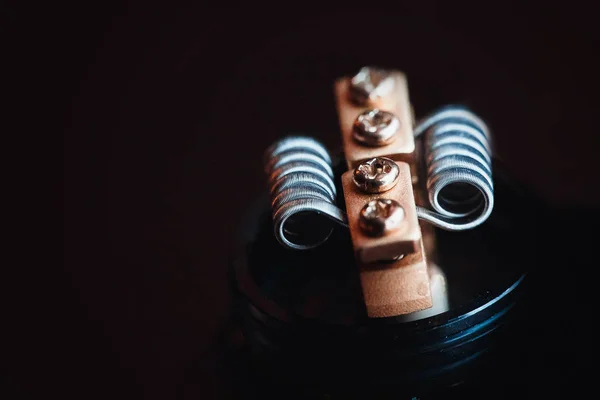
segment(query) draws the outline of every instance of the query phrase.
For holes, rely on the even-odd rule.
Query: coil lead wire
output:
[[[294,217],[300,214],[312,213],[325,216],[344,226],[348,226],[345,212],[336,206],[336,190],[330,156],[323,145],[310,137],[296,136],[290,136],[278,141],[265,151],[265,173],[267,174],[272,204],[273,220],[275,237],[284,246],[291,249],[305,250],[313,248],[325,242],[333,230],[333,226],[328,226],[324,231],[314,230],[308,241],[302,234],[302,227]],[[303,244],[299,239],[304,237]]]

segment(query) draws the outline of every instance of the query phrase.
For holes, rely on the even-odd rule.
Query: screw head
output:
[[[393,188],[398,182],[400,170],[397,164],[391,159],[384,157],[378,157],[364,161],[355,168],[353,176],[354,182],[363,192],[370,193],[379,193],[387,191]]]
[[[369,146],[383,146],[389,144],[394,141],[397,132],[400,126],[400,121],[393,113],[377,109],[369,109],[361,113],[354,122],[352,132],[355,139],[360,143]]]
[[[390,199],[378,199],[370,201],[361,209],[359,219],[359,225],[364,232],[370,236],[382,236],[397,230],[400,226],[405,217],[405,213],[402,207],[397,201]]]
[[[351,79],[350,92],[350,99],[359,105],[363,105],[376,100],[390,93],[394,86],[394,78],[386,71],[378,68],[370,67],[364,67]]]

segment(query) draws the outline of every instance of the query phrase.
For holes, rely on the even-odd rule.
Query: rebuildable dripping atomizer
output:
[[[519,327],[530,259],[512,256],[508,249],[531,233],[536,219],[519,217],[520,192],[506,176],[492,154],[490,129],[482,119],[464,106],[448,105],[415,122],[406,79],[402,72],[365,67],[353,77],[341,78],[334,83],[343,152],[332,156],[318,140],[307,136],[286,136],[267,149],[264,160],[269,192],[251,214],[231,264],[231,280],[234,291],[236,317],[254,381],[265,393],[273,389],[287,399],[292,391],[343,398],[374,398],[377,394],[405,398],[434,396],[499,374],[490,370],[508,364],[510,351],[518,351],[510,338]]]

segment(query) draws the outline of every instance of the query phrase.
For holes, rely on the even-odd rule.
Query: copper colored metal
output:
[[[359,263],[360,278],[365,306],[369,317],[377,318],[403,315],[431,308],[433,304],[432,300],[429,275],[423,248],[421,245],[417,252],[406,256],[400,260],[389,263]]]
[[[350,100],[351,78],[346,77],[337,80],[335,84],[335,91],[340,127],[348,168],[353,168],[365,159],[384,156],[397,161],[412,161],[415,148],[415,142],[413,136],[413,121],[408,94],[408,88],[405,75],[397,71],[390,71],[390,77],[394,79],[394,86],[387,94],[376,99],[367,106],[357,105]],[[397,117],[400,124],[392,142],[386,145],[378,147],[365,146],[356,141],[353,136],[353,125],[359,115],[370,108],[377,108],[384,111],[389,111]]]
[[[364,301],[368,315],[373,318],[399,316],[414,313],[415,317],[432,306],[432,290],[424,246],[434,247],[433,230],[427,231],[427,241],[423,238],[417,217],[413,184],[418,182],[418,168],[415,162],[415,143],[413,135],[414,112],[410,103],[405,75],[397,71],[383,71],[366,68],[353,78],[342,78],[335,82],[335,92],[345,155],[350,170],[341,176],[351,237],[359,269]],[[394,230],[380,231],[378,237],[361,226],[361,211],[364,205],[373,201],[378,205],[382,200],[394,200],[403,211],[403,218]],[[360,115],[370,116],[371,109],[386,111],[397,118],[398,126],[392,135],[389,128],[382,139],[371,143],[366,140],[358,140],[370,135],[355,136],[357,128],[364,128],[358,119]],[[371,177],[372,168],[361,171],[357,166],[377,157],[386,157],[393,160],[398,167],[397,182],[385,191],[366,187],[364,181]],[[375,118],[367,127],[377,126],[381,128],[390,126],[390,119],[383,125],[377,121],[385,122],[385,118]]]
[[[417,252],[420,246],[421,238],[421,233],[417,217],[411,175],[409,165],[405,163],[396,163],[399,169],[399,176],[398,183],[387,192],[378,194],[367,194],[361,191],[356,185],[353,177],[354,171],[348,171],[342,175],[342,183],[350,232],[357,259],[364,263],[375,262],[381,260],[391,260],[398,256]],[[360,225],[360,213],[366,203],[378,199],[393,199],[401,206],[404,212],[404,218],[396,230],[382,236],[374,237],[364,232]]]

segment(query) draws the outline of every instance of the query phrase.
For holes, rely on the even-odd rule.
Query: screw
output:
[[[399,167],[393,160],[383,157],[378,157],[364,161],[356,167],[353,174],[354,182],[361,190],[367,193],[379,193],[387,191],[394,187],[398,181],[399,177]]]
[[[350,92],[350,99],[359,105],[364,105],[387,95],[394,88],[394,79],[389,73],[384,70],[372,67],[364,67],[351,79]]]
[[[383,146],[392,142],[395,138],[395,134],[398,130],[400,126],[400,121],[393,113],[377,109],[371,109],[363,112],[355,119],[353,126],[353,137],[362,144],[370,146]]]
[[[396,201],[391,199],[377,199],[368,202],[361,210],[359,218],[359,225],[364,232],[371,236],[383,236],[398,229],[405,216],[404,210],[400,204]]]

